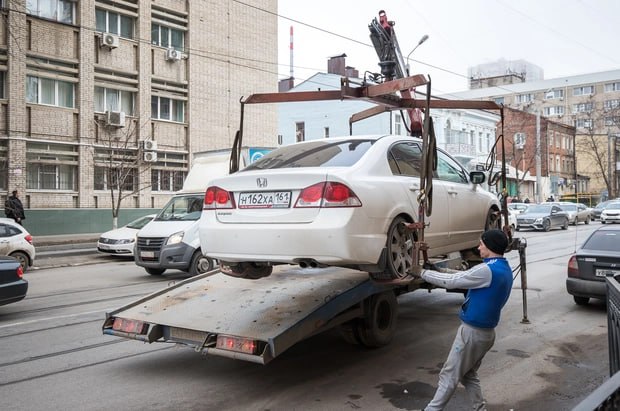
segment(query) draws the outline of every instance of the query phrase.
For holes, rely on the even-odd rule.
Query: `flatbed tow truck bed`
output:
[[[380,346],[388,343],[395,328],[397,309],[396,296],[420,288],[421,280],[412,280],[386,284],[373,281],[366,272],[340,268],[306,269],[288,266],[278,266],[271,276],[257,280],[237,279],[215,271],[196,276],[154,293],[106,314],[102,333],[147,342],[160,342],[179,343],[192,347],[198,352],[266,364],[296,343],[317,333],[342,324],[345,338],[350,342],[358,342],[368,346]],[[346,338],[347,330],[351,338]]]

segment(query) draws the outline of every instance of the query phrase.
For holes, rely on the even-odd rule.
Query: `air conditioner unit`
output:
[[[157,160],[157,152],[149,151],[148,152],[144,152],[144,161],[147,162],[156,162]]]
[[[107,47],[111,49],[116,48],[120,45],[119,36],[111,33],[102,33],[100,39],[100,45],[103,47]]]
[[[153,140],[144,140],[143,143],[143,149],[147,151],[152,151],[157,150],[157,142]]]
[[[111,111],[107,111],[106,114],[106,121],[108,125],[118,127],[124,127],[125,125],[125,113],[123,112]]]
[[[179,51],[173,48],[169,48],[166,50],[165,59],[168,60],[181,60],[182,56],[182,52]]]

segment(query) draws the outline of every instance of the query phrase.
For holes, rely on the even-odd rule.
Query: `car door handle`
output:
[[[409,190],[412,191],[419,191],[420,188],[419,185],[413,184],[409,186]]]
[[[447,190],[448,194],[455,195],[459,194],[458,193],[458,191],[454,190]]]

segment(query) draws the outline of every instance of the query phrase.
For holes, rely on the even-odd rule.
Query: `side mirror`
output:
[[[474,184],[481,184],[485,182],[485,176],[484,172],[478,171],[471,171],[469,174],[470,181]]]

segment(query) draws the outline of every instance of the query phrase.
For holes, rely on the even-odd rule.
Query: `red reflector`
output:
[[[146,334],[147,329],[148,327],[146,323],[139,321],[127,319],[119,318],[115,318],[113,325],[113,330],[120,331],[128,333],[137,334]]]
[[[249,354],[256,354],[257,348],[257,342],[254,340],[238,337],[232,336],[220,335],[217,337],[216,348],[231,351],[239,352]]]

